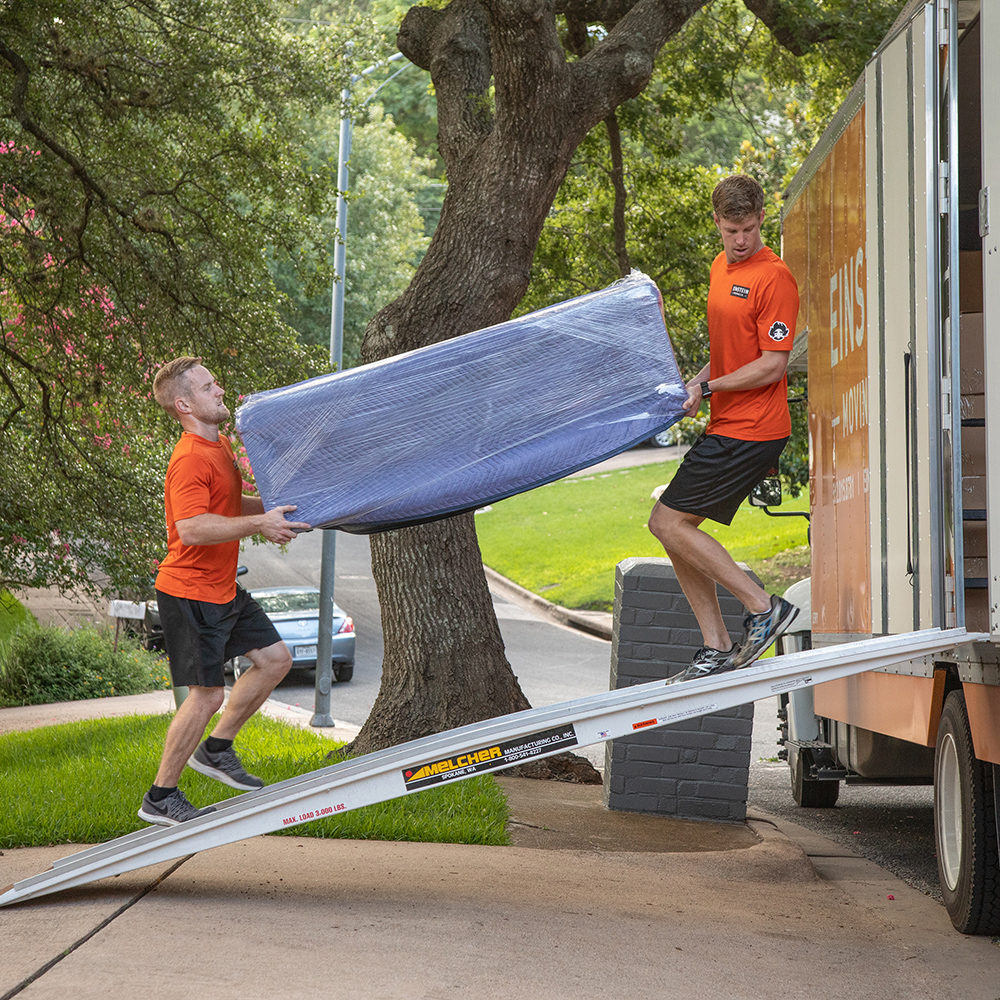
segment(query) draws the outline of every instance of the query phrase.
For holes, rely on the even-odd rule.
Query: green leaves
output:
[[[349,39],[358,58],[370,58],[374,38],[355,17],[295,35],[272,0],[37,0],[0,11],[0,361],[0,451],[17,458],[0,468],[0,579],[15,585],[100,586],[121,592],[148,580],[163,549],[162,477],[176,432],[149,396],[155,367],[177,354],[199,355],[227,388],[232,409],[242,394],[293,382],[326,369],[324,352],[303,347],[284,320],[267,261],[287,258],[293,283],[323,268],[328,236],[320,224],[323,201],[336,186],[332,166],[300,155],[309,136],[312,109],[334,100],[354,67],[344,55]]]
[[[116,650],[107,631],[88,626],[69,631],[59,628],[40,627],[32,622],[20,625],[0,652],[0,703],[6,706],[39,704],[143,693],[169,687],[169,673],[165,659],[141,648],[133,641],[122,638]]]

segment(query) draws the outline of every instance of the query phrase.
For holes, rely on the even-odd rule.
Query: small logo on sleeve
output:
[[[750,287],[737,284],[732,284],[731,296],[746,299],[748,298],[750,291]]]
[[[775,342],[781,342],[788,338],[790,334],[789,328],[783,323],[779,321],[772,324],[768,332],[768,336]]]

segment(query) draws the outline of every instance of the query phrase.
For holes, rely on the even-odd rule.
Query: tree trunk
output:
[[[384,746],[529,706],[508,664],[482,565],[470,513],[423,525],[372,537],[372,564],[380,598],[385,647],[382,684],[377,704],[362,733],[375,746]]]

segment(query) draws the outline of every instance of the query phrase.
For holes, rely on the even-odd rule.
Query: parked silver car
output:
[[[271,621],[292,653],[293,669],[307,669],[316,667],[319,624],[319,592],[318,588],[289,586],[249,591]],[[355,652],[355,630],[353,620],[334,602],[332,622],[332,661],[333,675],[338,682],[350,681],[353,675]],[[237,657],[234,667],[237,674],[250,667],[250,661],[244,657]]]

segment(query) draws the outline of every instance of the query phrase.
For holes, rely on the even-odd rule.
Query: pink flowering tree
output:
[[[350,68],[339,55],[351,38],[356,58],[374,58],[361,27],[347,18],[321,35],[291,35],[270,0],[204,0],[196,4],[37,0],[5,6],[0,18],[0,435],[0,587],[50,586],[140,594],[145,591],[165,546],[161,482],[177,430],[150,398],[156,368],[175,354],[200,355],[225,386],[232,409],[241,395],[306,378],[326,367],[324,351],[301,347],[282,315],[267,261],[286,258],[304,282],[316,281],[315,268],[325,266],[328,235],[314,223],[336,182],[331,169],[302,158],[310,111],[340,92]]]

